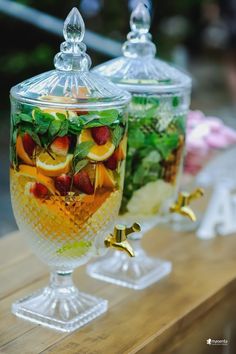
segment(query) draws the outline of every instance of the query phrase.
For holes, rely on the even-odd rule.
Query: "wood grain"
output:
[[[0,341],[2,353],[19,354],[51,353],[60,354],[84,354],[100,354],[167,353],[167,344],[176,337],[176,343],[180,343],[179,335],[189,329],[231,294],[236,293],[236,259],[235,255],[236,241],[235,237],[218,238],[210,241],[201,241],[191,234],[178,234],[162,226],[144,237],[144,245],[147,251],[154,256],[171,260],[173,264],[173,271],[170,276],[149,288],[142,291],[136,291],[97,281],[86,276],[84,267],[75,271],[75,281],[81,290],[95,294],[109,300],[109,309],[107,313],[80,330],[68,335],[58,333],[16,318],[10,312],[10,305],[16,299],[26,295],[47,283],[47,270],[28,249],[27,245],[22,246],[22,240],[19,234],[11,235],[0,241],[0,259],[5,259],[0,271],[1,296],[0,307]]]

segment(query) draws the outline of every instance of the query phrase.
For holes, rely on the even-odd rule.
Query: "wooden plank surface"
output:
[[[109,308],[108,312],[83,328],[69,335],[56,332],[17,318],[11,314],[10,309],[11,303],[17,299],[30,293],[47,284],[48,279],[47,268],[32,254],[20,233],[12,234],[0,240],[0,336],[1,353],[20,354],[51,353],[60,354],[91,354],[104,354],[163,353],[162,348],[167,348],[165,344],[194,324],[206,313],[228,296],[236,291],[236,238],[233,236],[206,241],[201,241],[191,234],[178,234],[161,226],[144,237],[144,248],[153,256],[167,259],[173,261],[173,271],[170,276],[147,289],[140,291],[135,291],[95,280],[86,276],[84,266],[75,271],[75,281],[81,290],[109,299]]]

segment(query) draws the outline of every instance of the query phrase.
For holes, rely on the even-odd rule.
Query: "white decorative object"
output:
[[[233,148],[213,160],[197,177],[197,184],[207,188],[211,187],[213,190],[212,196],[199,228],[197,232],[197,236],[202,239],[209,239],[213,238],[218,234],[224,236],[236,233],[236,148]]]
[[[218,234],[223,236],[231,234],[236,232],[236,205],[235,201],[236,195],[233,186],[228,183],[221,182],[221,183],[215,186],[212,197],[209,204],[200,226],[197,232],[197,236],[202,239],[207,239],[214,238]]]

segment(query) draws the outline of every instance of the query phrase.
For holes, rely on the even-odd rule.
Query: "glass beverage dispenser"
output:
[[[129,91],[132,95],[132,100],[129,107],[128,149],[127,154],[124,192],[120,212],[120,220],[125,223],[136,220],[141,224],[142,232],[131,236],[136,255],[135,259],[128,259],[125,254],[116,254],[114,258],[108,257],[88,266],[88,271],[91,276],[114,283],[136,289],[142,289],[159,280],[171,271],[171,262],[149,258],[142,248],[140,243],[143,234],[151,229],[157,222],[162,220],[163,210],[169,208],[170,204],[176,198],[179,177],[182,171],[182,163],[184,154],[186,117],[189,109],[191,88],[191,79],[185,74],[161,60],[155,58],[156,47],[152,41],[149,31],[150,25],[150,13],[144,4],[140,3],[131,15],[130,25],[132,30],[128,35],[128,39],[123,46],[123,56],[105,63],[95,68],[95,72],[109,79],[119,87]],[[117,159],[115,152],[107,162],[107,166],[111,171],[116,167]],[[188,209],[186,208],[180,211],[188,216]]]
[[[127,234],[139,229],[137,223],[127,230],[121,225],[116,226],[113,235],[108,235],[116,220],[121,203],[126,153],[127,106],[130,101],[130,95],[105,79],[89,71],[91,61],[86,52],[86,46],[82,42],[85,30],[83,19],[75,7],[67,17],[64,26],[65,41],[61,46],[61,52],[55,56],[55,69],[32,78],[12,88],[11,93],[12,112],[11,117],[11,196],[15,217],[21,232],[25,235],[35,254],[49,266],[51,271],[50,285],[13,304],[12,309],[17,316],[66,332],[72,331],[92,320],[107,309],[107,301],[81,292],[74,286],[71,275],[74,269],[86,263],[92,256],[105,254],[105,248],[111,246],[124,251],[133,257],[133,252],[126,238]],[[115,151],[119,151],[116,168],[110,170],[107,163]]]

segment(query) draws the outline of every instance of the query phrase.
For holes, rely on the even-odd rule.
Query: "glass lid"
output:
[[[69,108],[81,107],[84,108],[88,107],[91,108],[100,106],[104,107],[119,106],[127,103],[130,99],[130,94],[122,90],[108,80],[96,74],[89,71],[91,64],[91,60],[86,51],[86,45],[82,42],[85,34],[85,27],[84,22],[77,8],[73,8],[65,20],[63,33],[65,40],[61,45],[60,52],[56,55],[54,60],[55,70],[49,71],[22,82],[11,89],[11,95],[22,102],[44,106],[61,106]]]
[[[191,79],[189,76],[155,57],[156,53],[156,46],[152,41],[152,37],[149,31],[151,22],[151,18],[148,9],[144,3],[140,2],[132,13],[131,15],[130,22],[131,32],[128,34],[127,39],[123,46],[123,56],[109,61],[96,67],[94,71],[108,78],[117,84],[131,92],[172,92],[191,87]]]

